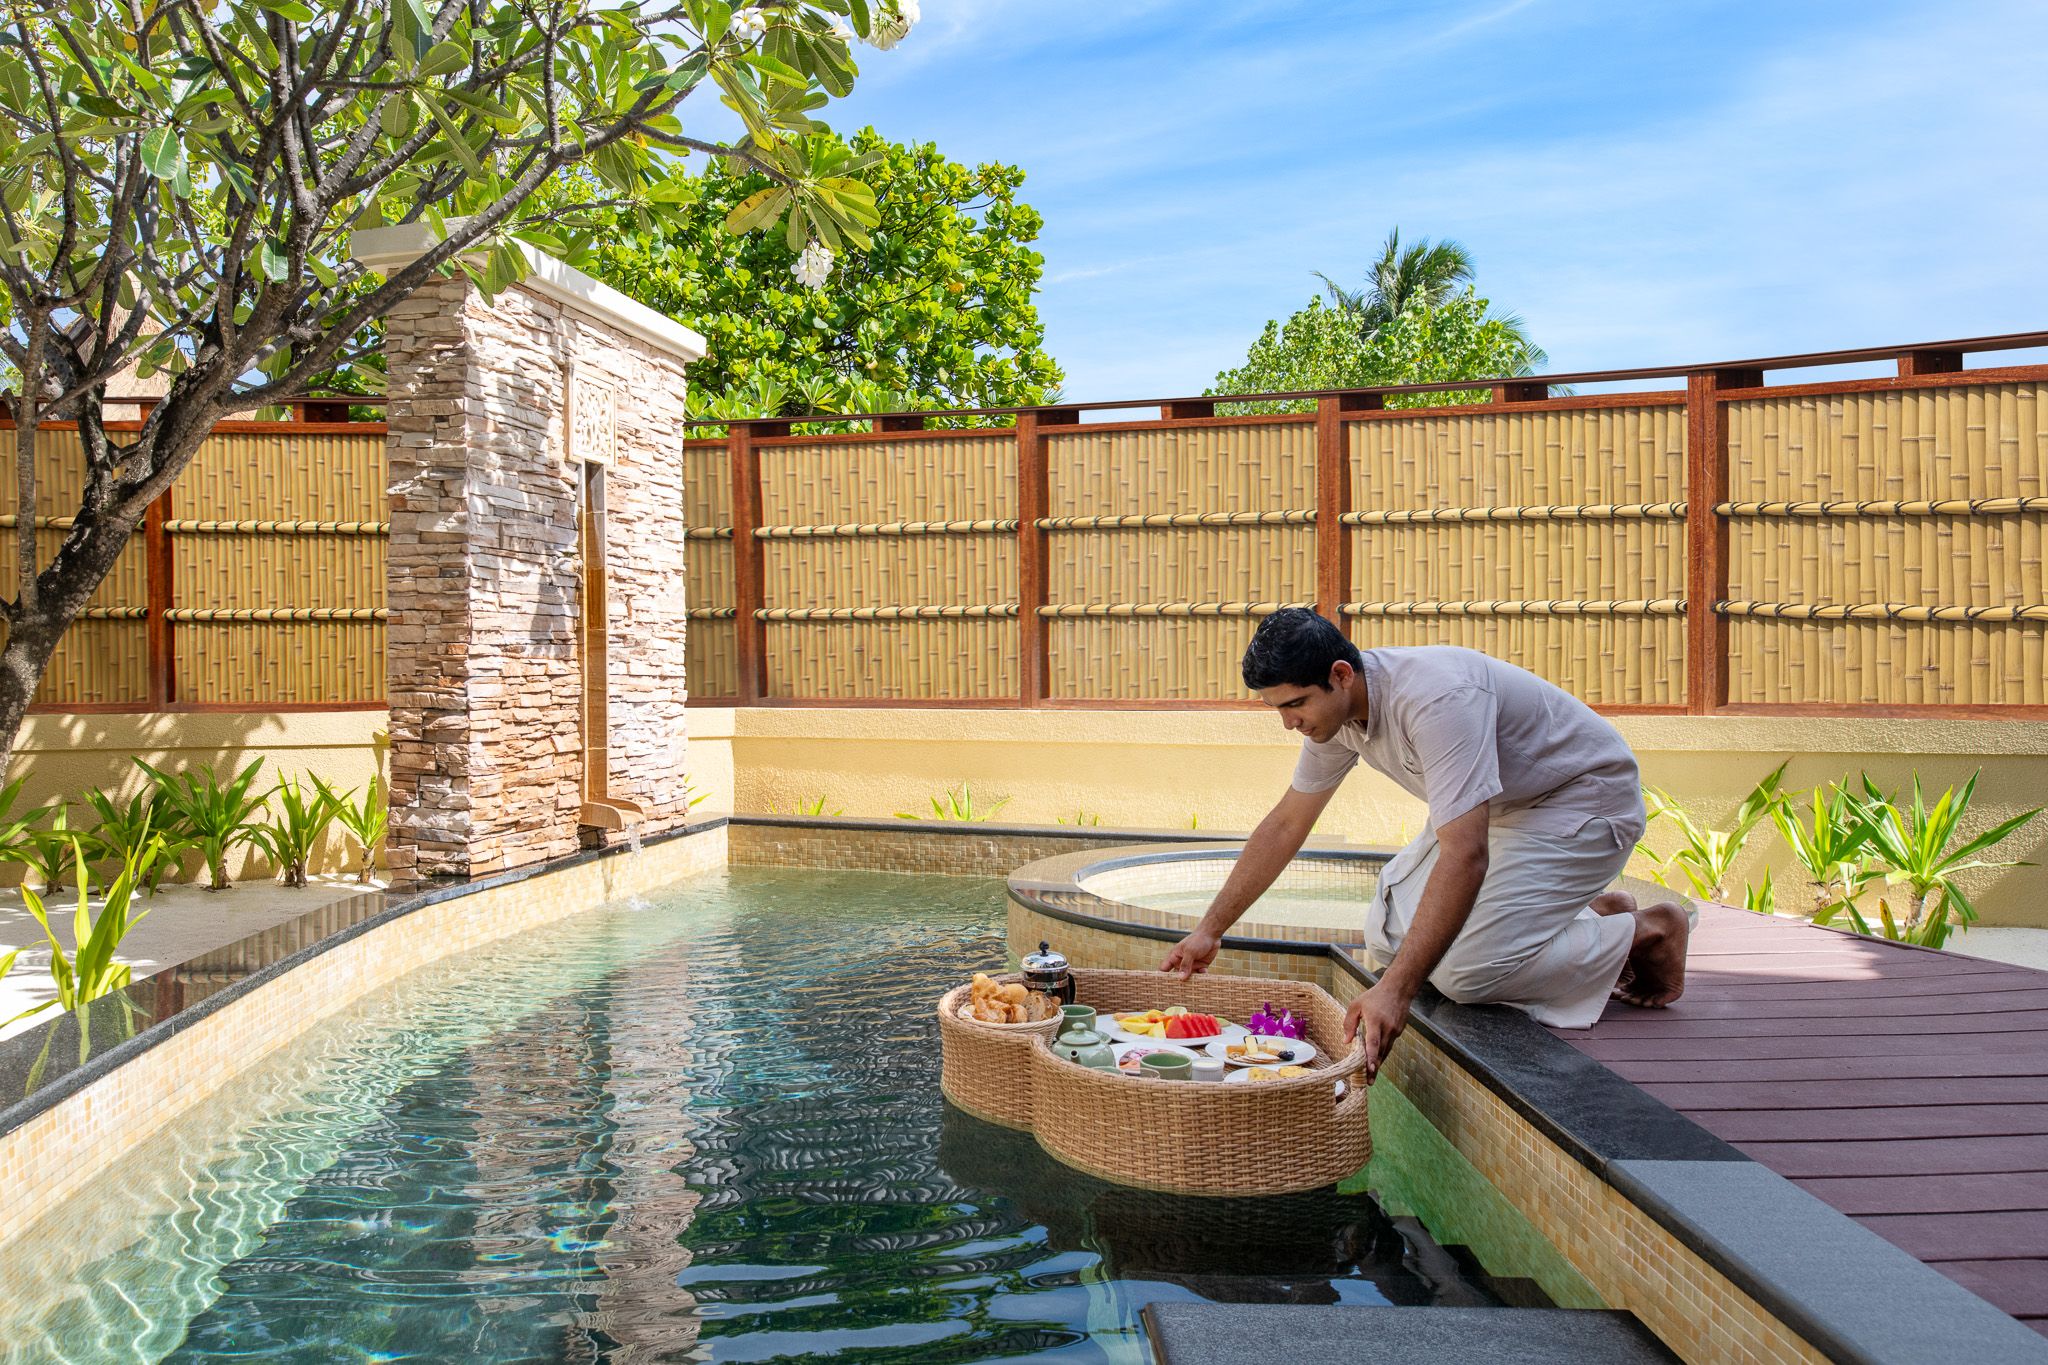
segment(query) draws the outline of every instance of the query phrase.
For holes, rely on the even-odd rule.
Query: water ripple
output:
[[[947,1110],[936,1096],[933,996],[1003,954],[1001,888],[980,880],[747,870],[678,889],[641,908],[600,911],[413,974],[323,1023],[140,1148],[110,1179],[41,1226],[2,1265],[11,1294],[0,1315],[6,1362],[265,1361],[1137,1361],[1136,1306],[1158,1297],[1281,1302],[1494,1302],[1480,1285],[1412,1269],[1409,1243],[1364,1196],[1327,1193],[1259,1201],[1182,1200],[1102,1185],[1048,1161],[1031,1141]]]

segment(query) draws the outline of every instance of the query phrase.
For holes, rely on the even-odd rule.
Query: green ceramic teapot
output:
[[[1082,1027],[1070,1027],[1056,1038],[1052,1045],[1055,1055],[1085,1066],[1103,1069],[1115,1069],[1116,1063],[1109,1038],[1093,1029]]]

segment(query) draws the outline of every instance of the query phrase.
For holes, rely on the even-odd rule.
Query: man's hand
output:
[[[1345,1032],[1347,1037],[1362,1033],[1365,1047],[1364,1075],[1367,1084],[1371,1084],[1394,1042],[1403,1031],[1409,1016],[1412,999],[1382,980],[1357,997],[1345,1013]]]
[[[1218,953],[1221,940],[1217,935],[1198,929],[1181,940],[1168,954],[1159,969],[1163,972],[1178,972],[1183,980],[1195,973],[1206,971]]]

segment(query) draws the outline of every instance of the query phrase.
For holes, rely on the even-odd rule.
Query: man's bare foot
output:
[[[1663,1008],[1683,995],[1686,951],[1690,932],[1690,922],[1683,908],[1670,904],[1659,904],[1634,911],[1636,926],[1630,952],[1614,991],[1614,998],[1641,1008]]]

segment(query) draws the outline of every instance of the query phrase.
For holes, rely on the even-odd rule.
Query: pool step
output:
[[[1141,1315],[1160,1365],[1273,1365],[1276,1343],[1285,1342],[1285,1359],[1341,1361],[1349,1365],[1403,1365],[1407,1362],[1457,1361],[1462,1365],[1646,1365],[1677,1359],[1628,1312],[1515,1308],[1454,1308],[1161,1303],[1145,1306]]]

